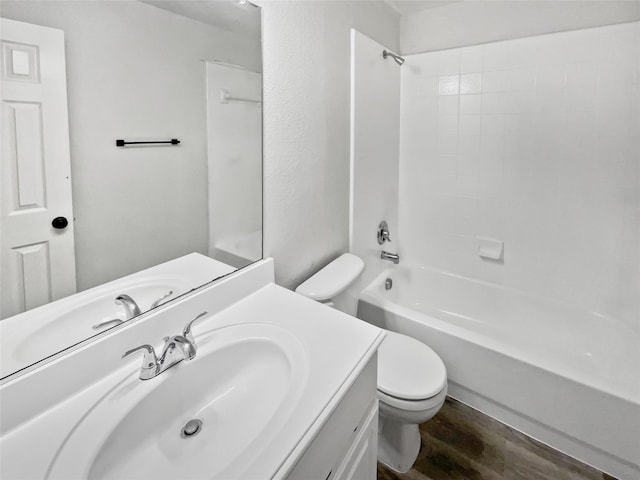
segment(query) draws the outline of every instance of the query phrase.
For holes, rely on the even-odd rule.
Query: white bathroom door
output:
[[[1,58],[1,114],[0,209],[0,318],[5,318],[76,292],[74,237],[71,184],[64,39],[64,31],[0,18]],[[69,223],[65,228],[63,220],[52,221],[61,216]]]

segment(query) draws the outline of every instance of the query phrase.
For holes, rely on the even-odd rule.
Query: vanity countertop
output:
[[[304,374],[303,381],[291,395],[293,404],[276,423],[270,423],[234,464],[226,467],[224,478],[284,478],[300,454],[304,451],[340,399],[375,353],[384,336],[382,330],[289,291],[272,283],[272,274],[264,274],[265,269],[273,267],[269,261],[262,261],[260,265],[235,274],[224,281],[206,288],[137,323],[139,330],[146,324],[148,336],[153,316],[178,316],[179,321],[174,321],[176,333],[193,312],[208,310],[210,314],[193,327],[196,339],[213,338],[230,326],[250,324],[273,327],[286,331],[297,339],[302,355],[295,357],[293,367]],[[89,445],[102,443],[127,412],[109,411],[103,420],[93,420],[98,427],[89,441],[77,442],[83,423],[101,401],[127,381],[136,388],[141,358],[136,357],[116,362],[113,369],[93,382],[82,385],[53,405],[44,404],[32,410],[22,421],[4,428],[0,440],[0,477],[5,478],[61,478],[67,474],[87,476],[95,454]],[[91,347],[98,351],[101,343],[110,343],[112,348],[131,348],[139,344],[132,324],[67,357],[89,358]],[[17,395],[26,393],[25,381],[37,386],[37,380],[26,375],[0,387],[0,396],[12,395],[8,408],[16,404]],[[253,285],[253,290],[229,305],[219,304],[219,296],[235,282],[243,282]],[[86,463],[86,468],[65,473],[59,462],[73,441],[78,443],[76,464]],[[181,369],[185,372],[198,361],[198,357],[190,362],[182,362],[153,379],[144,382],[144,388],[154,390],[153,382],[160,384]],[[147,342],[157,344],[163,331]],[[206,373],[198,378],[194,382],[207,382]],[[64,361],[71,365],[73,358],[62,358],[58,363]],[[55,362],[41,368],[54,370]],[[107,360],[111,362],[122,354],[119,350],[116,356]],[[31,395],[39,395],[39,391],[31,389]],[[46,378],[44,372],[39,372],[41,378]],[[215,458],[216,452],[206,452]],[[262,398],[255,398],[256,406]]]

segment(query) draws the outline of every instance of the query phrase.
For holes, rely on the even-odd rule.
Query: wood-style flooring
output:
[[[378,480],[615,480],[614,478],[545,445],[447,396],[444,406],[434,418],[420,426],[422,446],[413,468],[405,474],[398,474],[378,464]]]

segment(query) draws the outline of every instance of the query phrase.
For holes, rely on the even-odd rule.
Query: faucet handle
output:
[[[125,352],[121,357],[124,358],[137,351],[141,350],[145,351],[143,359],[143,364],[141,368],[141,378],[145,370],[155,369],[158,363],[156,354],[153,346],[147,344],[139,346]]]
[[[166,299],[172,295],[173,295],[173,290],[171,290],[164,295],[156,300],[150,305],[150,309],[156,308],[157,307]]]
[[[205,311],[196,316],[195,318],[186,324],[183,330],[183,335],[189,342],[194,343],[194,339],[193,335],[191,331],[192,325],[198,320],[204,316],[208,314],[208,313],[209,312]]]
[[[113,319],[101,322],[92,326],[93,329],[96,330],[113,324],[114,325],[120,324],[125,322],[123,320],[118,318]]]
[[[377,240],[379,245],[383,245],[386,242],[391,242],[388,225],[386,221],[382,220],[379,225],[378,227],[377,234]]]

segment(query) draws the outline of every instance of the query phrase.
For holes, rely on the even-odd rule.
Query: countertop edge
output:
[[[313,441],[327,420],[345,396],[347,392],[355,382],[366,366],[376,353],[378,349],[387,334],[381,329],[358,362],[349,373],[338,389],[334,393],[313,423],[309,427],[294,448],[289,454],[281,466],[271,478],[275,480],[285,479]]]

